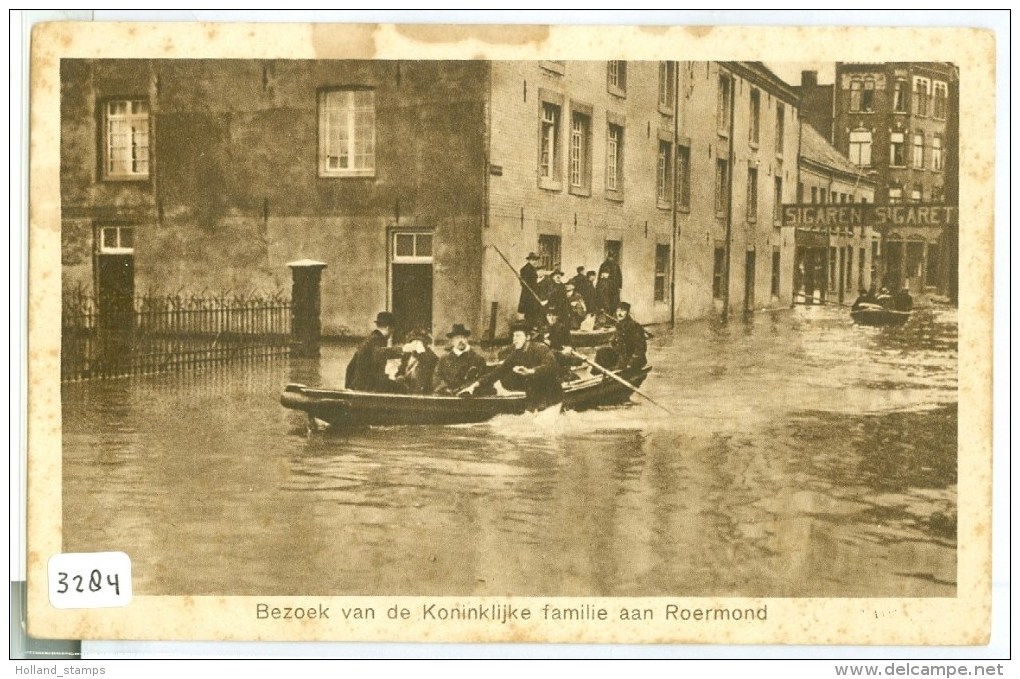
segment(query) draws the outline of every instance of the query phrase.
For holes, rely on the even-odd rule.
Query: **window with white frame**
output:
[[[932,169],[936,171],[941,171],[943,168],[943,159],[942,140],[940,136],[937,135],[932,138]]]
[[[852,112],[857,112],[861,111],[861,103],[862,81],[858,79],[853,79],[850,83],[850,103],[849,110]]]
[[[896,204],[902,202],[903,193],[902,188],[896,187],[891,187],[888,191],[888,202],[891,204]]]
[[[319,100],[320,152],[319,175],[325,177],[369,177],[375,175],[375,104],[374,91],[370,89],[337,89],[320,92]]]
[[[914,85],[913,99],[914,103],[914,113],[919,116],[928,116],[928,104],[930,93],[930,81],[925,78],[914,78]]]
[[[747,170],[747,197],[746,220],[749,222],[755,222],[757,217],[758,195],[758,173],[757,168],[752,167]]]
[[[621,60],[607,61],[607,90],[611,93],[623,96],[626,92],[626,86],[627,62]]]
[[[727,75],[720,75],[718,81],[717,110],[717,128],[720,135],[728,135],[730,122],[730,100],[732,93],[732,79]]]
[[[653,299],[657,302],[663,302],[667,300],[667,285],[670,257],[670,246],[665,244],[657,244],[655,252],[655,261],[654,282]]]
[[[148,101],[141,99],[108,100],[104,106],[104,177],[112,179],[143,179],[149,176],[150,145],[149,122],[149,106]]]
[[[947,88],[947,84],[939,81],[934,81],[933,86],[934,97],[933,102],[933,118],[945,120],[947,113],[948,105]]]
[[[921,202],[922,198],[922,189],[920,185],[917,185],[911,192],[911,202]]]
[[[590,186],[588,169],[589,165],[591,140],[590,128],[591,122],[590,116],[573,110],[571,117],[571,126],[569,160],[569,182],[572,189],[588,190]]]
[[[690,208],[690,186],[691,182],[690,165],[690,147],[682,145],[678,145],[676,150],[677,176],[676,197],[678,208]]]
[[[674,101],[675,62],[671,61],[661,61],[659,64],[659,92],[658,105],[661,110],[671,113]]]
[[[901,167],[906,165],[905,156],[905,135],[901,132],[895,132],[890,134],[890,158],[889,162],[891,166],[896,166]]]
[[[623,190],[623,137],[624,131],[622,126],[609,123],[607,127],[606,150],[606,189],[610,191],[619,192]]]
[[[919,131],[914,133],[913,138],[913,167],[920,169],[924,168],[924,133]]]
[[[872,112],[874,109],[874,101],[875,81],[870,78],[866,78],[863,83],[863,87],[861,103],[861,112]]]
[[[871,165],[872,147],[872,134],[870,130],[858,129],[850,132],[849,139],[849,157],[852,162],[859,166],[866,167]]]
[[[724,159],[717,159],[715,176],[714,207],[717,214],[724,213],[727,211],[728,203],[727,199],[728,189],[728,162]]]
[[[103,226],[100,229],[99,253],[104,254],[133,254],[134,250],[134,226]]]
[[[657,161],[656,199],[658,204],[666,205],[670,204],[672,197],[672,144],[668,141],[660,139]]]
[[[538,235],[538,252],[540,259],[540,267],[549,271],[554,271],[560,268],[561,264],[561,237],[556,235]]]
[[[561,106],[548,102],[543,102],[541,109],[540,168],[540,178],[548,180],[559,181],[559,159],[560,151],[559,147],[561,111]]]
[[[393,237],[393,263],[431,263],[433,259],[433,234],[429,232],[394,232]]]

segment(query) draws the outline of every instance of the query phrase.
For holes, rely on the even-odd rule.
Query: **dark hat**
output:
[[[393,314],[386,311],[382,311],[378,313],[375,321],[376,325],[380,325],[388,327],[393,327],[395,323],[395,318]]]
[[[526,333],[529,333],[532,327],[527,323],[523,321],[516,321],[511,324],[510,328],[510,332],[513,333],[519,331]]]
[[[583,265],[576,267],[576,271],[579,273],[584,273],[585,269],[584,265]]]
[[[552,272],[551,276],[557,276],[557,275],[561,276],[565,275],[563,271],[558,269]]]
[[[451,332],[447,333],[447,337],[450,338],[457,336],[467,337],[471,335],[471,331],[465,328],[466,327],[462,324],[457,323],[453,325]]]
[[[624,302],[620,302],[617,307],[618,310],[621,310],[629,312],[631,308],[631,307],[630,303]]]
[[[537,260],[541,259],[539,255],[532,251],[527,254],[526,259],[528,260]]]
[[[590,277],[596,275],[596,272],[593,270],[588,270],[586,274],[586,276]]]

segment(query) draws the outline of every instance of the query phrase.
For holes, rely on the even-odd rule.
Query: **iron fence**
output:
[[[288,355],[291,330],[291,300],[282,293],[145,295],[97,300],[87,289],[65,291],[62,301],[62,339],[61,380],[70,380],[190,370],[206,365],[235,361],[258,360]]]

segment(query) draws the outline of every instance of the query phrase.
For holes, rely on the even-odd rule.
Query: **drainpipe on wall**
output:
[[[680,62],[674,62],[673,143],[672,174],[671,227],[670,276],[670,327],[675,326],[676,308],[676,272],[678,229],[677,205],[678,199],[678,173],[679,125],[679,83]]]
[[[732,213],[735,167],[734,130],[736,87],[736,78],[735,74],[730,73],[730,100],[728,140],[728,176],[726,236],[725,241],[725,272],[724,307],[721,320],[727,321],[729,317],[729,312],[731,297],[731,262],[732,246],[733,212]]]

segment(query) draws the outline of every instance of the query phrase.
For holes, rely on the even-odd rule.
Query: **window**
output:
[[[667,299],[666,294],[670,255],[670,245],[658,244],[657,243],[655,253],[654,301],[663,302]]]
[[[421,232],[399,232],[393,234],[393,263],[431,263],[433,259],[433,234]]]
[[[872,112],[874,109],[874,98],[875,82],[871,79],[865,79],[862,95],[861,106],[862,112]]]
[[[865,263],[866,257],[866,249],[863,247],[859,248],[858,263],[858,287],[863,288],[864,284]]]
[[[776,155],[783,156],[785,137],[785,106],[781,103],[777,102],[776,117],[775,152]]]
[[[661,111],[672,113],[674,101],[675,62],[669,61],[663,61],[659,63],[659,95],[658,104]]]
[[[828,191],[824,188],[820,188],[819,193],[820,203],[824,204],[828,202]]]
[[[143,179],[149,177],[149,105],[147,100],[117,100],[105,102],[104,111],[104,148],[104,174],[106,178]]]
[[[837,288],[837,275],[839,251],[836,247],[830,245],[829,252],[829,265],[828,269],[829,279],[829,289],[834,290]]]
[[[811,186],[811,203],[814,204],[818,202],[818,188],[813,186],[812,188]]]
[[[852,162],[859,166],[866,167],[871,165],[872,134],[869,130],[859,129],[850,132],[849,141],[849,157]]]
[[[320,92],[320,176],[375,176],[375,114],[374,91],[365,89],[351,89]]]
[[[719,135],[728,135],[730,123],[730,115],[731,79],[725,75],[720,75],[718,86],[717,109],[717,122]]]
[[[590,192],[590,178],[589,165],[591,138],[590,132],[591,126],[591,116],[573,110],[571,114],[571,126],[569,160],[569,181],[571,190],[575,192]]]
[[[908,112],[907,103],[908,85],[906,81],[902,80],[896,80],[893,87],[893,111],[896,113],[904,113]]]
[[[560,148],[559,135],[561,107],[553,103],[543,102],[541,110],[540,169],[540,178],[549,181],[559,181],[559,164]]]
[[[607,61],[607,89],[610,93],[622,96],[626,94],[626,71],[627,61]]]
[[[941,136],[935,135],[932,140],[932,147],[931,151],[932,159],[932,169],[940,172],[943,168],[942,141]]]
[[[554,271],[560,268],[561,262],[561,237],[553,235],[538,235],[538,252],[540,259],[540,263],[539,267],[550,271]]]
[[[919,116],[928,116],[928,105],[930,81],[924,78],[914,78],[914,113]]]
[[[750,96],[750,110],[749,133],[749,143],[755,146],[759,144],[760,136],[760,90],[756,89],[751,89]]]
[[[893,187],[888,189],[888,200],[889,204],[897,204],[902,202],[902,189],[897,187]]]
[[[771,294],[773,298],[778,298],[780,294],[781,258],[780,248],[777,246],[773,246],[772,255],[771,284]]]
[[[747,177],[747,196],[746,219],[749,222],[755,222],[757,217],[757,211],[758,203],[757,199],[758,189],[757,185],[758,179],[758,173],[757,168],[748,168]]]
[[[604,254],[605,258],[613,258],[618,264],[622,266],[622,241],[618,240],[604,240]]]
[[[714,250],[713,279],[712,288],[713,298],[719,299],[723,298],[725,277],[725,255],[726,251],[724,247],[717,244]]]
[[[623,127],[618,125],[610,124],[607,127],[606,189],[610,191],[619,192],[623,190]]]
[[[913,136],[913,167],[920,169],[924,168],[924,136],[922,132],[915,132]]]
[[[935,81],[933,86],[934,90],[933,115],[934,118],[944,120],[947,115],[947,83]]]
[[[659,140],[659,146],[657,164],[656,197],[657,203],[661,205],[669,205],[672,197],[672,145],[669,141]]]
[[[128,226],[105,226],[100,229],[100,238],[99,249],[101,254],[133,254],[134,250],[134,227]]]
[[[925,271],[925,275],[926,285],[934,287],[938,284],[938,280],[939,246],[934,244],[928,244]]]
[[[847,246],[846,251],[846,258],[845,281],[847,289],[852,289],[853,284],[854,262],[854,248],[850,246]]]
[[[922,189],[920,185],[917,185],[911,192],[911,202],[922,202]]]
[[[774,193],[773,216],[774,223],[780,223],[782,216],[783,194],[783,182],[781,176],[776,176],[774,179]]]
[[[804,197],[804,186],[803,182],[798,182],[797,187],[796,199],[796,203],[800,204],[803,203]]]
[[[728,208],[727,198],[728,190],[728,161],[721,159],[717,159],[716,165],[715,182],[715,212],[718,214],[725,214]]]
[[[889,162],[891,166],[906,166],[905,155],[905,142],[903,133],[892,133],[890,136],[890,160]]]
[[[676,198],[678,207],[683,208],[690,208],[690,148],[686,146],[678,145],[676,161],[677,165],[677,177]]]
[[[861,111],[861,99],[862,81],[854,79],[850,83],[850,112],[857,112]]]

